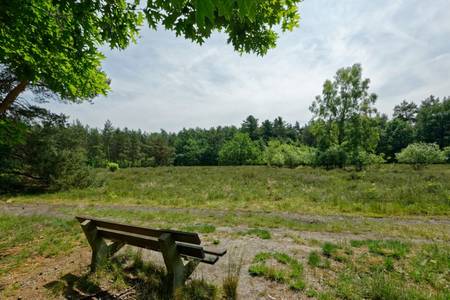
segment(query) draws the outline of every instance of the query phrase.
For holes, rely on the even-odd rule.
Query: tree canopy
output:
[[[346,143],[352,143],[355,149],[364,144],[370,144],[372,149],[378,141],[376,135],[371,129],[370,115],[376,111],[373,106],[378,96],[373,93],[369,93],[369,87],[370,79],[362,79],[362,68],[360,64],[354,64],[353,66],[339,69],[336,73],[334,80],[326,80],[323,86],[322,95],[317,96],[310,109],[313,114],[316,121],[316,136],[322,136],[321,140],[325,141],[322,147],[326,148],[334,144],[340,146]]]
[[[48,91],[55,94],[62,101],[78,102],[91,99],[100,94],[105,94],[110,90],[108,77],[101,68],[101,63],[104,57],[98,47],[106,45],[113,49],[124,49],[138,37],[140,28],[146,22],[153,30],[162,27],[201,45],[215,31],[222,31],[227,34],[229,43],[239,52],[253,52],[261,56],[275,46],[278,35],[274,27],[280,26],[282,31],[291,30],[298,25],[299,17],[297,4],[301,0],[243,0],[157,0],[141,1],[113,0],[109,1],[99,0],[64,0],[60,1],[46,0],[13,0],[0,2],[0,75],[0,85],[9,87],[0,94],[0,113],[4,113],[11,105],[20,93],[29,88],[36,92]]]

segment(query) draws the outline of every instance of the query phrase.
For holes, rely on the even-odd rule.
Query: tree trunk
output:
[[[21,80],[18,85],[11,90],[6,96],[0,104],[0,115],[5,113],[16,99],[20,93],[24,91],[26,87],[29,82],[28,80]]]

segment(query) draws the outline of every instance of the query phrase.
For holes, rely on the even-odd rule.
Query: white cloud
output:
[[[252,114],[261,119],[274,118],[279,115],[291,122],[298,120],[303,123],[310,119],[308,108],[316,94],[320,94],[323,81],[332,77],[337,69],[358,62],[363,64],[364,76],[371,78],[373,91],[379,94],[378,106],[380,111],[389,113],[394,105],[405,99],[419,101],[430,94],[444,96],[450,93],[448,74],[450,67],[450,21],[446,15],[450,8],[449,0],[423,1],[380,0],[376,1],[348,0],[337,1],[325,0],[307,0],[300,5],[302,18],[300,28],[281,36],[277,48],[262,58],[249,54],[241,56],[233,51],[222,34],[216,34],[201,47],[176,36],[171,32],[144,30],[139,43],[121,52],[105,51],[107,58],[103,66],[112,80],[113,92],[105,98],[97,98],[93,104],[70,105],[50,104],[52,110],[64,112],[93,126],[101,127],[107,118],[117,126],[156,131],[162,128],[172,131],[187,127],[207,127],[220,125],[239,124],[247,115]]]

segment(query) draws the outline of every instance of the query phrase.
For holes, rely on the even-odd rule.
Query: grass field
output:
[[[120,170],[115,173],[99,170],[95,174],[95,186],[86,189],[44,194],[4,196],[0,201],[0,299],[18,299],[82,298],[105,293],[120,293],[139,282],[152,290],[150,294],[134,287],[136,299],[160,299],[161,279],[164,273],[157,265],[145,265],[156,260],[154,255],[144,253],[146,263],[137,263],[144,271],[135,270],[133,274],[126,273],[130,264],[123,256],[136,259],[135,249],[128,248],[105,270],[92,274],[87,273],[90,250],[77,222],[72,218],[76,215],[91,215],[134,224],[199,232],[204,244],[228,248],[229,254],[213,267],[200,267],[195,280],[187,285],[195,291],[186,290],[180,299],[210,299],[214,293],[219,300],[228,289],[225,285],[229,259],[241,259],[238,293],[242,299],[450,299],[450,167],[435,165],[416,172],[410,166],[386,165],[381,167],[357,173],[350,170],[282,169],[263,167],[174,167]],[[198,290],[208,291],[203,298],[198,296]]]
[[[293,212],[311,214],[349,214],[378,216],[423,215],[439,215],[448,216],[450,212],[450,167],[446,165],[434,165],[418,171],[406,165],[386,165],[361,172],[338,170],[329,171],[311,168],[287,169],[264,167],[170,167],[131,169],[125,169],[112,173],[105,170],[95,172],[95,186],[85,189],[57,193],[21,196],[10,198],[17,202],[38,202],[84,204],[130,204],[172,207],[183,207],[225,209],[234,209]]]

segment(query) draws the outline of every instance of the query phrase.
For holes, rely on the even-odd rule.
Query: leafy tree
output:
[[[395,106],[394,109],[393,117],[396,118],[401,119],[401,120],[413,123],[416,121],[416,117],[418,110],[418,108],[416,104],[412,102],[408,102],[404,99],[400,104]]]
[[[317,144],[323,152],[319,157],[319,161],[328,167],[336,166],[343,167],[347,161],[352,162],[360,166],[362,161],[361,154],[367,152],[371,153],[375,150],[379,140],[379,128],[376,126],[378,121],[371,115],[377,111],[373,107],[377,97],[374,93],[369,93],[369,87],[370,79],[362,79],[362,68],[360,64],[356,64],[351,67],[338,70],[333,81],[329,80],[325,81],[323,88],[322,95],[317,96],[310,109],[314,116],[311,129],[316,139]]]
[[[103,146],[102,137],[101,133],[96,128],[88,131],[87,134],[87,152],[88,164],[93,167],[101,167],[105,166],[106,161],[106,157]]]
[[[261,127],[261,134],[264,141],[266,142],[270,141],[268,140],[273,137],[273,125],[271,121],[270,120],[266,120],[262,122]]]
[[[0,124],[8,123],[5,133],[0,125],[0,136],[5,137],[0,144],[0,190],[5,191],[32,189],[65,189],[75,186],[84,186],[89,184],[89,175],[85,148],[86,144],[79,126],[67,127],[66,117],[62,115],[57,115],[36,107],[14,107],[9,116],[1,120]]]
[[[175,157],[175,149],[169,145],[167,138],[162,134],[158,135],[154,134],[149,137],[149,144],[147,148],[147,153],[149,157],[153,157],[156,165],[159,166],[169,165],[173,164]]]
[[[417,120],[416,127],[418,140],[427,143],[437,143],[442,148],[450,145],[450,97],[441,99],[431,96],[421,103],[417,116]]]
[[[279,115],[273,122],[273,127],[272,134],[273,132],[273,137],[281,140],[285,140],[287,136],[287,128],[286,123]]]
[[[316,120],[321,120],[326,124],[325,133],[331,144],[335,143],[340,146],[349,138],[346,135],[346,126],[350,121],[355,122],[358,116],[368,117],[376,110],[372,107],[378,97],[374,94],[368,92],[370,79],[362,79],[362,68],[360,64],[356,64],[351,67],[339,69],[336,74],[334,81],[326,80],[323,86],[322,96],[317,96],[310,108]],[[364,144],[364,140],[359,140],[358,145]]]
[[[226,32],[229,41],[238,52],[253,52],[262,55],[275,45],[278,36],[273,27],[280,25],[283,31],[291,30],[298,25],[299,17],[297,9],[298,0],[278,0],[270,1],[248,0],[244,1],[234,0],[225,1],[207,0],[168,0],[134,1],[118,0],[107,1],[95,0],[89,1],[13,0],[0,2],[0,68],[5,71],[1,80],[8,82],[9,87],[2,97],[0,104],[0,114],[5,113],[20,93],[28,89],[32,91],[38,90],[54,93],[60,100],[78,102],[91,99],[100,94],[105,94],[110,90],[108,77],[101,69],[101,62],[104,57],[98,48],[105,45],[111,48],[123,49],[136,40],[139,30],[145,19],[151,28],[156,29],[161,25],[181,36],[201,44],[216,30]]]
[[[386,154],[386,159],[391,162],[395,160],[395,154],[400,152],[404,148],[415,141],[415,131],[413,125],[409,122],[401,118],[395,118],[392,120],[387,122],[386,127],[382,131],[378,148],[378,152]]]
[[[246,118],[246,120],[242,123],[241,127],[241,131],[248,134],[252,140],[256,140],[259,138],[258,125],[258,119],[251,115]]]
[[[112,159],[111,151],[112,145],[113,133],[114,129],[110,120],[107,120],[104,125],[102,132],[103,150],[105,154],[108,161],[111,161]]]
[[[235,134],[233,138],[225,143],[221,149],[219,153],[219,164],[224,165],[247,165],[256,164],[260,162],[261,158],[261,152],[258,146],[255,142],[251,140],[247,133],[240,133],[240,132]]]
[[[445,161],[446,159],[444,152],[440,150],[438,144],[416,143],[409,145],[399,153],[396,155],[397,159],[401,163],[406,163],[411,164],[417,169],[418,169],[425,165],[430,164],[441,163]]]
[[[204,155],[207,150],[207,145],[203,141],[199,139],[189,138],[177,156],[177,162],[182,165],[199,165],[202,163],[202,159]]]

